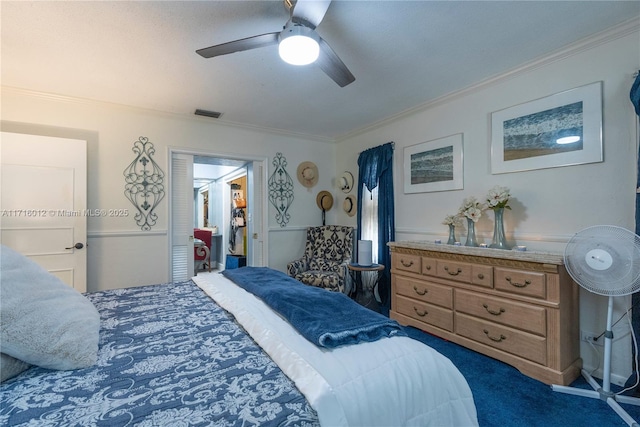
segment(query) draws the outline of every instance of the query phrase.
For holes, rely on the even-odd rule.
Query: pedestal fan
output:
[[[604,400],[630,426],[640,426],[617,402],[640,405],[640,398],[617,395],[611,391],[610,384],[612,343],[613,339],[612,326],[613,305],[614,297],[632,294],[640,289],[640,237],[621,227],[602,225],[587,228],[575,234],[568,243],[564,252],[565,265],[570,276],[582,287],[590,292],[608,297],[607,323],[605,332],[603,372],[603,383],[601,388],[589,373],[582,369],[581,373],[594,390],[588,390],[572,387],[553,385],[552,390],[565,393]]]

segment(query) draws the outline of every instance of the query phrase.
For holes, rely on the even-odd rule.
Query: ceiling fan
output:
[[[282,31],[264,34],[237,40],[197,50],[198,54],[205,58],[209,58],[278,44],[281,58],[287,62],[296,65],[304,65],[316,62],[320,69],[324,72],[340,86],[343,87],[353,82],[355,78],[346,66],[332,49],[318,34],[315,30],[324,17],[332,0],[284,0],[285,8],[289,9],[290,17]]]

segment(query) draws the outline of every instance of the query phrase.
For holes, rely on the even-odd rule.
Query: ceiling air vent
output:
[[[201,109],[196,109],[194,114],[197,115],[209,117],[214,118],[219,118],[222,114],[222,113],[214,111],[205,110]]]

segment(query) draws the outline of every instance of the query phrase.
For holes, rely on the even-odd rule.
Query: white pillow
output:
[[[49,273],[33,261],[5,246],[0,246],[0,346],[2,353],[31,364],[51,369],[67,370],[88,367],[96,363],[97,357],[100,321],[98,313],[93,304],[80,293]]]
[[[0,353],[0,382],[2,382],[13,377],[30,368],[30,365],[18,359],[12,357],[4,353]]]

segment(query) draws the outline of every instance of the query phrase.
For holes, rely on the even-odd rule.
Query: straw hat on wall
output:
[[[320,191],[317,196],[316,198],[316,202],[319,208],[324,211],[327,211],[331,209],[333,205],[333,197],[331,193],[327,191]]]
[[[317,166],[314,163],[307,161],[300,163],[297,169],[297,177],[300,183],[307,188],[311,188],[317,184],[319,175]]]
[[[355,215],[356,213],[356,200],[355,196],[351,195],[350,195],[345,198],[345,199],[343,203],[343,208],[347,215],[351,217]]]
[[[343,192],[345,193],[349,193],[353,187],[354,183],[354,178],[350,171],[345,171],[342,175],[338,180],[338,185]]]

